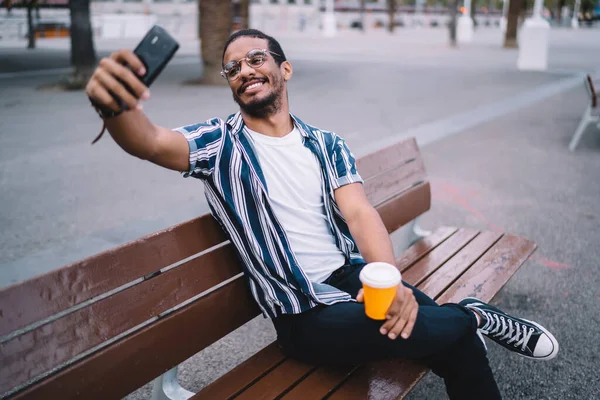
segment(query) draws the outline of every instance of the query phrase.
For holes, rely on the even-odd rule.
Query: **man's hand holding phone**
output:
[[[90,99],[95,105],[103,108],[107,108],[117,113],[127,110],[142,109],[141,100],[147,100],[150,95],[148,87],[144,84],[140,78],[144,76],[147,72],[141,60],[130,50],[124,49],[111,54],[109,57],[103,58],[94,72],[86,87],[86,93]]]

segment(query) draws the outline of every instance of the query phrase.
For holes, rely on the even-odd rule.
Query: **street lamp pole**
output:
[[[325,13],[323,17],[323,32],[324,36],[328,37],[332,37],[336,35],[337,28],[334,10],[334,0],[326,0],[326,8]]]

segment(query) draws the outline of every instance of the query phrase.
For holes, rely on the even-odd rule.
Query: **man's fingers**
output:
[[[126,90],[128,86],[133,91],[133,95],[138,98],[146,99],[149,97],[149,93],[148,89],[130,69],[117,62],[110,59],[103,59],[100,64],[103,69],[121,81],[123,85],[126,85]]]
[[[361,288],[358,293],[356,297],[357,302],[362,303],[364,302],[364,290]]]
[[[87,96],[91,98],[96,102],[105,106],[111,109],[116,112],[121,111],[121,109],[119,105],[106,89],[101,85],[95,82],[90,82],[86,89]]]
[[[412,308],[410,315],[406,324],[401,334],[402,339],[408,339],[412,333],[417,317],[419,308],[418,309],[418,305],[417,305],[413,307]]]
[[[407,323],[409,318],[410,313],[412,306],[410,299],[406,299],[406,300],[403,304],[402,308],[398,314],[396,320],[394,324],[390,329],[388,336],[391,339],[396,339],[400,335]]]
[[[388,335],[391,334],[391,331],[397,322],[399,317],[399,315],[395,314],[393,315],[388,315],[388,319],[387,320],[382,326],[380,329],[380,333],[384,335]]]
[[[115,95],[120,99],[127,105],[129,109],[133,109],[137,106],[138,100],[130,94],[128,90],[114,77],[110,74],[104,71],[100,71],[96,74],[96,78],[102,86],[104,90]],[[101,104],[107,104],[102,102]]]
[[[387,321],[381,326],[380,332],[385,335],[393,328],[405,305],[404,302],[404,288],[401,284],[397,290],[396,295],[386,314],[387,316]]]
[[[123,49],[115,53],[111,54],[111,58],[116,61],[120,63],[125,63],[134,71],[140,76],[145,75],[146,71],[143,63],[131,50],[127,49]]]

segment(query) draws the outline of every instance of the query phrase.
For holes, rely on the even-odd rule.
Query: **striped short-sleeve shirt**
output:
[[[224,120],[217,118],[201,123],[176,129],[186,137],[190,148],[189,169],[183,176],[200,178],[204,183],[205,195],[213,215],[223,228],[234,245],[243,264],[251,292],[265,315],[275,317],[283,314],[300,313],[320,304],[330,305],[338,302],[353,301],[350,295],[326,284],[310,281],[299,264],[291,248],[286,233],[274,212],[268,196],[268,188],[260,164],[244,131],[244,123],[239,112]],[[303,144],[317,156],[321,166],[322,176],[321,183],[326,216],[337,245],[350,265],[365,262],[334,199],[334,190],[344,185],[363,181],[356,170],[355,159],[343,139],[331,132],[324,131],[308,125],[292,115],[293,122],[303,136]]]

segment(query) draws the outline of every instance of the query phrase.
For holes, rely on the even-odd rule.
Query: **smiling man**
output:
[[[392,357],[410,358],[425,363],[444,380],[451,399],[499,399],[500,395],[486,356],[482,334],[517,354],[533,359],[548,360],[558,353],[558,342],[539,324],[512,316],[476,299],[465,299],[458,304],[437,305],[434,301],[408,284],[400,285],[385,322],[371,320],[365,314],[359,274],[365,263],[380,261],[394,264],[394,255],[388,234],[378,214],[366,198],[354,157],[342,138],[333,133],[308,125],[289,112],[287,82],[292,78],[293,70],[278,42],[258,30],[243,30],[232,35],[224,47],[222,76],[227,80],[240,111],[223,120],[219,118],[173,130],[154,125],[142,112],[140,101],[149,98],[149,91],[123,63],[127,64],[140,75],[144,75],[143,65],[130,50],[122,50],[101,61],[86,89],[88,96],[105,117],[106,126],[116,142],[130,154],[203,181],[206,196],[212,212],[234,244],[243,263],[251,292],[264,314],[272,319],[282,348],[292,356],[305,361],[323,364],[351,364]],[[121,98],[131,111],[122,112],[110,92]],[[135,95],[130,94],[120,81],[129,86]]]

